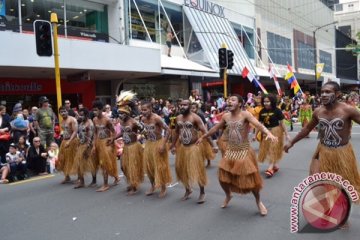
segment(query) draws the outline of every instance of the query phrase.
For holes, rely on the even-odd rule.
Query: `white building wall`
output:
[[[335,20],[338,21],[337,27],[338,26],[351,26],[351,38],[356,39],[356,35],[360,30],[360,0],[340,0],[338,4],[335,7]]]
[[[334,15],[332,10],[327,7],[321,2],[317,0],[312,1],[304,0],[299,0],[295,1],[289,0],[255,0],[256,6],[256,26],[261,30],[261,40],[266,48],[267,45],[267,31],[286,37],[291,39],[292,57],[292,63],[295,64],[294,47],[294,30],[302,32],[311,37],[313,36],[313,31],[319,27],[334,22]],[[317,55],[319,59],[319,49],[331,53],[332,57],[332,61],[333,71],[331,75],[336,75],[335,62],[335,25],[330,25],[321,29],[316,32]],[[262,61],[268,66],[268,56],[266,53],[266,49],[262,50]],[[277,65],[281,75],[286,72],[286,66]],[[314,70],[302,70],[302,73],[310,74],[314,74]]]
[[[59,42],[60,64],[61,68],[72,69],[97,70],[114,71],[127,71],[142,72],[161,73],[160,58],[160,54],[158,49],[142,48],[116,44],[99,42],[72,40],[59,38]],[[54,63],[53,57],[40,57],[36,55],[35,39],[34,35],[14,33],[15,32],[0,32],[0,43],[6,43],[6,47],[0,48],[0,66],[13,66],[24,67],[47,68],[54,68]]]

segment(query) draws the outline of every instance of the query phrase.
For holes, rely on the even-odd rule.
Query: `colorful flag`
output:
[[[323,71],[324,67],[324,63],[317,63],[316,66],[316,79],[319,79]]]
[[[294,89],[294,94],[295,94],[300,91],[301,92],[302,92],[301,88],[297,81],[296,77],[295,77],[293,68],[288,64],[287,67],[289,71],[286,75],[284,79],[287,80],[291,87],[289,88]]]
[[[242,77],[245,78],[249,78],[247,79],[251,82],[255,82],[253,83],[258,87],[260,87],[262,91],[266,94],[268,94],[268,93],[265,88],[257,79],[245,66],[242,72]]]
[[[270,65],[269,69],[270,79],[271,77],[274,81],[277,91],[279,96],[282,96],[282,91],[278,81],[276,75],[272,66]]]

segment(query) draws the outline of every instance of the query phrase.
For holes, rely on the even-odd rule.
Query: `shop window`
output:
[[[33,32],[33,22],[36,20],[45,20],[50,21],[51,13],[56,13],[58,18],[58,29],[59,35],[65,35],[68,37],[76,37],[77,39],[103,41],[108,41],[108,24],[107,9],[106,5],[82,0],[61,0],[57,1],[51,0],[21,0],[21,14],[23,31]],[[65,17],[65,11],[66,13],[66,20]]]
[[[24,32],[33,32],[33,22],[36,20],[45,20],[50,21],[50,16],[52,12],[57,13],[59,24],[59,33],[63,35],[64,27],[63,28],[64,20],[64,1],[39,0],[34,1],[30,0],[21,0],[21,9],[22,27]]]
[[[167,15],[174,29],[174,35],[176,34],[181,44],[183,45],[183,21],[181,7],[177,5],[162,1],[166,12],[166,14],[160,5],[160,14],[158,8],[158,0],[135,0],[146,27],[146,30],[142,22],[139,14],[133,1],[130,0],[131,10],[131,29],[128,30],[132,31],[130,35],[132,39],[134,39],[149,41],[146,31],[147,30],[149,34],[152,41],[155,42],[165,44],[167,32],[171,30],[170,24],[166,16]],[[177,41],[173,40],[173,45],[178,45]]]
[[[237,35],[239,40],[240,41],[248,56],[250,58],[254,59],[254,50],[253,46],[254,42],[254,35],[253,30],[245,27],[241,28],[243,27],[236,25],[234,23],[232,24]]]
[[[0,30],[10,30],[18,32],[19,30],[19,21],[18,14],[19,16],[18,9],[18,1],[10,0],[0,0]]]
[[[331,54],[325,51],[321,50],[320,51],[320,63],[324,63],[324,67],[323,71],[328,73],[332,73],[332,58]]]
[[[312,45],[299,41],[298,44],[298,55],[297,53],[298,66],[299,68],[310,69],[314,69],[314,49]]]
[[[96,33],[102,33],[107,34],[108,32],[107,6],[102,4],[95,3],[90,1],[78,0],[66,1],[67,28],[70,30],[74,30],[85,31]]]
[[[292,65],[291,41],[290,39],[273,33],[271,32],[267,32],[267,40],[268,52],[270,57],[274,63],[278,64],[285,65],[289,64]]]

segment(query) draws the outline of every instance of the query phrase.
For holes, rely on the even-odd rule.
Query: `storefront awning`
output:
[[[161,64],[162,72],[163,74],[182,75],[196,76],[213,77],[219,77],[219,73],[212,69],[206,67],[197,63],[184,58],[175,56],[169,57],[166,55],[161,55]]]
[[[191,25],[201,46],[204,50],[204,52],[212,68],[218,71],[219,67],[218,62],[218,50],[224,42],[226,44],[228,49],[234,52],[234,65],[233,69],[229,71],[230,74],[241,75],[243,68],[246,66],[254,76],[257,73],[254,66],[249,59],[230,22],[228,19],[211,14],[192,8],[183,5],[183,10]]]

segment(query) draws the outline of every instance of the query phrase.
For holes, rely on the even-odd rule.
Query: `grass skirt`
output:
[[[357,191],[360,195],[360,179],[359,170],[357,165],[357,161],[351,143],[345,145],[337,148],[329,148],[324,145],[319,143],[310,166],[310,174],[322,172],[329,172],[337,174],[343,177],[343,181],[348,180],[351,184]],[[359,200],[356,204],[360,204]]]
[[[213,151],[212,147],[208,141],[207,139],[203,139],[202,143],[200,145],[203,155],[204,159],[207,160],[211,160],[215,159],[215,153]],[[200,131],[198,134],[199,138],[200,137],[203,135]]]
[[[160,139],[156,141],[148,141],[145,143],[144,154],[144,158],[145,170],[147,175],[152,183],[154,183],[156,188],[163,186],[172,182],[171,173],[169,163],[169,154],[167,149],[165,149],[165,152],[161,154],[159,153],[159,149],[163,144],[163,139]]]
[[[220,160],[219,167],[218,175],[220,183],[224,183],[230,185],[231,192],[239,193],[244,194],[248,193],[252,191],[259,191],[262,187],[262,179],[260,175],[256,159],[256,155],[254,151],[250,146],[249,143],[245,143],[241,145],[228,146],[224,157]]]
[[[119,173],[118,172],[117,162],[116,149],[114,144],[107,145],[107,140],[108,142],[109,138],[104,138],[106,139],[96,139],[95,144],[96,154],[96,158],[97,162],[95,165],[96,167],[97,163],[99,167],[105,172],[109,175],[113,177],[118,177]]]
[[[129,185],[136,188],[144,181],[144,171],[143,156],[143,152],[144,150],[142,146],[139,142],[137,142],[127,145],[125,144],[124,146],[122,158],[122,169]]]
[[[95,157],[93,153],[91,148],[88,148],[88,144],[86,143],[84,144],[80,144],[77,149],[75,157],[75,159],[73,167],[73,172],[77,172],[80,176],[84,176],[84,174],[88,172],[95,173],[97,168],[97,166],[95,163]]]
[[[284,133],[281,127],[279,126],[278,126],[271,129],[271,133],[275,136],[279,138],[277,143],[272,143],[270,139],[266,140],[265,139],[266,137],[263,133],[259,148],[258,161],[262,163],[266,160],[268,160],[270,164],[271,163],[277,163],[282,159],[283,155],[284,137]]]
[[[221,153],[222,157],[226,156],[225,155],[226,150],[227,146],[227,143],[226,138],[224,134],[223,133],[217,141],[217,145]]]
[[[204,157],[200,146],[195,144],[187,146],[182,145],[184,144],[179,144],[176,149],[175,171],[176,171],[177,178],[187,189],[191,188],[192,184],[196,183],[204,187],[207,183],[207,179],[206,172],[204,164]]]
[[[69,140],[63,140],[60,146],[58,158],[58,162],[57,169],[58,171],[62,171],[65,175],[77,174],[77,171],[74,171],[74,167],[73,167],[75,160],[75,156],[77,149],[78,151],[79,139],[75,138],[70,141],[69,146],[65,149],[65,144],[69,142]]]

